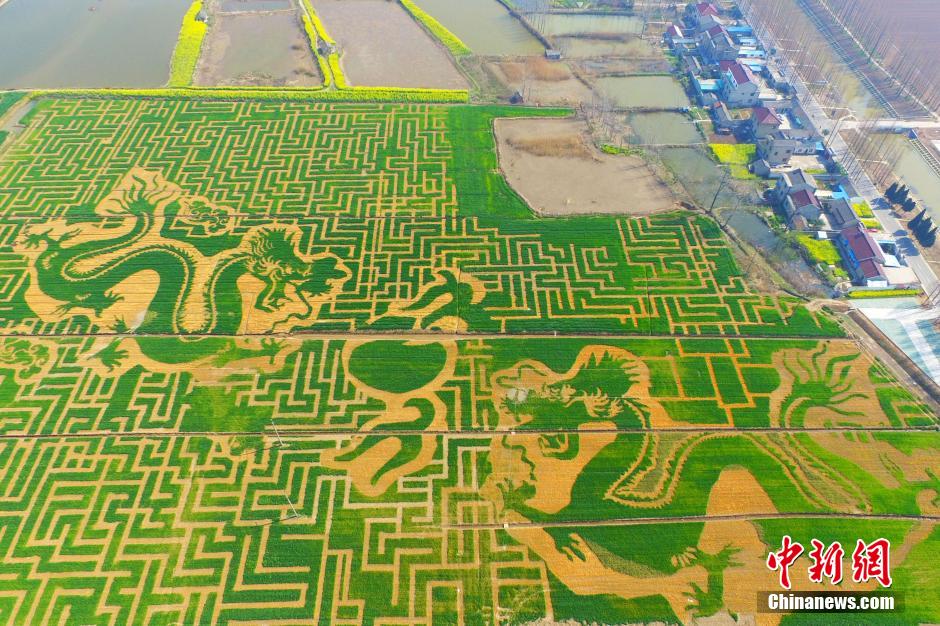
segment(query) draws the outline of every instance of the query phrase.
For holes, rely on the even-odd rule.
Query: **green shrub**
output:
[[[861,218],[875,218],[874,214],[870,206],[866,201],[862,200],[862,201],[852,204],[852,207],[857,216]]]
[[[120,98],[155,99],[163,98],[216,100],[310,101],[445,103],[465,103],[469,101],[469,93],[465,90],[422,89],[374,87],[354,87],[338,90],[328,90],[321,87],[295,88],[271,87],[229,88],[225,87],[192,87],[186,88],[130,89],[68,89],[37,92],[38,95],[62,98],[88,98],[97,99]]]
[[[603,153],[614,155],[639,156],[643,154],[643,150],[632,146],[624,146],[620,147],[609,144],[605,144],[600,147]]]
[[[317,46],[318,38],[316,29],[309,15],[305,14],[302,16],[304,29],[311,47],[311,50],[318,63],[323,79],[323,84],[326,88],[332,86],[333,82],[332,73],[326,60],[320,53]]]
[[[865,228],[874,229],[881,229],[881,223],[876,219],[863,219],[865,218],[859,220]]]
[[[0,94],[0,117],[1,117],[26,95],[26,92],[4,92]]]
[[[202,0],[195,0],[184,16],[176,47],[172,59],[169,83],[169,87],[183,87],[191,84],[202,46],[208,27],[206,23],[197,19],[202,9]]]
[[[848,293],[849,298],[856,299],[869,299],[895,297],[910,297],[920,295],[921,289],[889,289],[887,290],[856,290]]]
[[[734,178],[745,179],[750,179],[757,178],[748,170],[748,165],[756,159],[756,144],[709,144],[710,149],[715,157],[720,163],[729,165],[731,174]]]
[[[329,55],[328,64],[333,76],[333,80],[337,88],[342,89],[349,88],[340,61],[339,54],[334,52]]]
[[[464,56],[471,54],[471,49],[455,35],[432,16],[419,7],[411,0],[400,0],[401,5],[420,23],[447,48],[453,56],[457,57]]]
[[[304,7],[309,18],[315,30],[317,37],[332,46],[336,45],[335,40],[331,37],[311,4],[309,0],[303,0]]]

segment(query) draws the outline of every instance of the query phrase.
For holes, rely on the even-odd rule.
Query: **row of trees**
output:
[[[927,212],[925,207],[908,223],[908,227],[922,245],[930,248],[936,242],[938,229]],[[886,190],[885,195],[888,200],[899,206],[906,212],[913,212],[917,207],[917,203],[911,196],[908,187],[895,182]]]

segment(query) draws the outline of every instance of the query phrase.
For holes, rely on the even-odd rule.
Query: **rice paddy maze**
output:
[[[689,212],[646,218],[536,219],[500,177],[491,127],[493,117],[563,112],[473,107],[76,99],[39,101],[22,133],[0,158],[0,622],[12,624],[523,624],[545,618],[599,623],[688,622],[698,617],[756,614],[758,623],[795,623],[808,616],[757,613],[757,592],[778,588],[765,559],[786,534],[801,542],[889,538],[895,589],[905,596],[898,623],[938,621],[929,590],[935,590],[940,453],[935,416],[842,332],[834,320],[791,299],[750,292],[716,224]],[[804,572],[794,572],[794,588],[814,589]],[[872,591],[877,583],[844,582],[842,589]],[[853,613],[851,624],[877,618]]]

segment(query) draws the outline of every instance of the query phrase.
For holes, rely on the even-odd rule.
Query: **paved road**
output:
[[[881,130],[896,130],[900,131],[916,129],[940,129],[940,121],[918,120],[879,119],[874,121],[874,127]],[[846,120],[841,124],[840,128],[844,130],[854,129],[863,125],[862,121]],[[871,125],[871,120],[867,122]]]

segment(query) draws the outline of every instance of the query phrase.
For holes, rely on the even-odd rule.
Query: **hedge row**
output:
[[[848,297],[854,299],[870,299],[896,297],[912,297],[921,295],[921,289],[888,289],[886,290],[855,290],[848,293]]]
[[[111,98],[189,98],[196,99],[294,101],[408,102],[417,103],[465,103],[469,101],[469,93],[465,90],[423,89],[379,87],[352,87],[334,90],[325,89],[321,87],[309,88],[259,87],[241,88],[229,88],[200,87],[196,88],[128,89],[71,89],[39,91],[35,94],[46,97]]]
[[[469,47],[448,29],[432,16],[419,7],[411,0],[399,0],[401,4],[405,9],[449,50],[453,56],[458,57],[468,55],[472,53]]]
[[[323,78],[323,86],[328,87],[332,86],[333,82],[332,74],[325,58],[320,53],[317,46],[318,38],[317,31],[309,15],[305,14],[302,17],[305,31],[313,54],[317,61]]]
[[[184,16],[178,40],[171,62],[170,77],[168,85],[172,87],[184,87],[191,84],[202,46],[208,27],[206,23],[197,19],[202,9],[202,0],[195,0]]]

